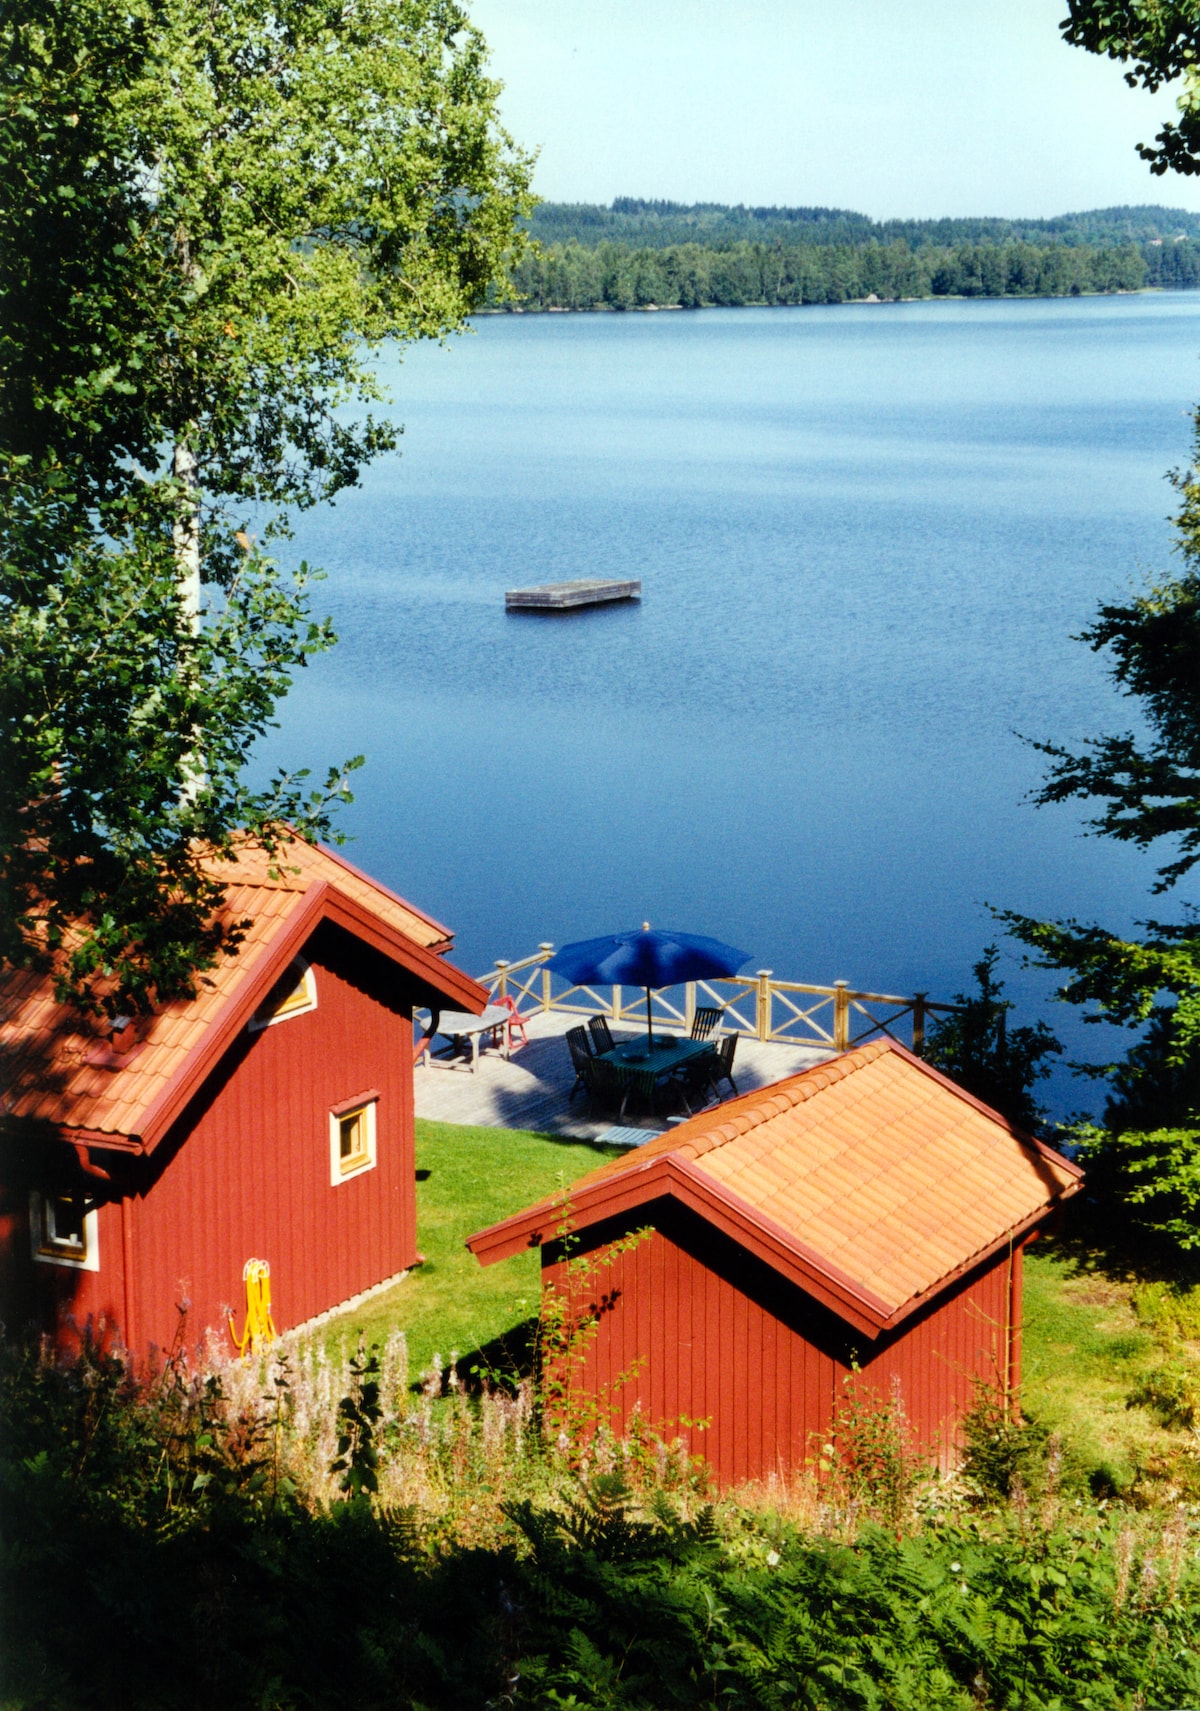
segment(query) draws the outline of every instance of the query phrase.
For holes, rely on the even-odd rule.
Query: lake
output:
[[[299,519],[295,550],[329,571],[322,596],[342,643],[300,679],[270,757],[319,769],[364,750],[345,854],[453,927],[466,968],[646,920],[729,939],[782,978],[952,997],[993,931],[986,905],[1101,919],[1122,930],[1145,909],[1154,859],[1080,835],[1081,809],[1029,806],[1043,763],[1017,734],[1071,743],[1134,718],[1077,634],[1097,608],[1168,562],[1173,493],[1163,476],[1190,456],[1190,409],[1200,394],[1200,293],[1102,298],[645,314],[484,317],[467,337],[381,362],[404,433],[402,457],[374,466],[335,509]],[[641,578],[642,603],[551,617],[504,613],[506,587],[590,575]],[[1024,1010],[1048,988],[1010,963],[1006,978]],[[1060,1008],[1049,1019],[1077,1045],[1079,1030]],[[1086,1101],[1058,1076],[1055,1106]]]

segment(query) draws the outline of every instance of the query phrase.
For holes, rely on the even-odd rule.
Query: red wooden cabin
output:
[[[797,1470],[828,1437],[845,1398],[845,1381],[857,1364],[859,1391],[887,1400],[898,1390],[914,1440],[945,1465],[954,1457],[958,1422],[973,1400],[977,1379],[1012,1391],[1019,1381],[1022,1248],[1056,1207],[1081,1186],[1081,1172],[892,1041],[875,1042],[698,1116],[578,1181],[563,1197],[543,1202],[469,1238],[468,1246],[485,1265],[541,1243],[545,1281],[566,1288],[563,1230],[569,1224],[571,1254],[610,1255],[587,1281],[582,1309],[596,1308],[595,1334],[580,1343],[581,1384],[622,1429],[636,1405],[645,1421],[683,1436],[725,1485]],[[611,1254],[613,1242],[648,1226],[652,1234]]]
[[[222,869],[229,918],[250,922],[241,948],[201,979],[199,995],[112,1031],[55,1003],[48,976],[9,973],[0,991],[4,1161],[0,1194],[0,1270],[4,1320],[14,1330],[32,1323],[66,1340],[89,1319],[115,1327],[132,1353],[167,1350],[181,1332],[192,1346],[211,1328],[227,1337],[226,1308],[242,1328],[246,1296],[242,1270],[251,1259],[267,1261],[276,1328],[293,1328],[401,1274],[416,1262],[412,1065],[413,1006],[481,1010],[485,991],[445,959],[451,940],[444,928],[331,853],[296,843],[277,865],[252,850]]]

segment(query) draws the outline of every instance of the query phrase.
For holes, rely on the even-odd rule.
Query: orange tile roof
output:
[[[655,1159],[689,1160],[695,1176],[834,1274],[854,1281],[890,1316],[984,1254],[1079,1185],[1082,1173],[1064,1157],[1032,1140],[902,1048],[886,1040],[870,1043],[804,1073],[739,1098],[683,1124],[579,1180],[568,1193],[572,1211],[603,1189],[643,1171]],[[534,1228],[543,1205],[492,1228]]]
[[[450,945],[448,930],[329,851],[297,841],[274,862],[261,851],[242,847],[234,860],[213,862],[213,872],[228,887],[222,913],[227,920],[250,922],[237,953],[222,956],[214,968],[199,976],[196,999],[176,1001],[136,1024],[139,1043],[123,1058],[107,1048],[103,1027],[55,1001],[50,975],[9,970],[0,981],[0,1116],[44,1123],[116,1142],[136,1139],[200,1048],[210,1049],[231,1008],[257,1003],[289,959],[321,918],[321,901],[332,889],[414,946],[425,963]],[[447,965],[447,976],[464,979]]]

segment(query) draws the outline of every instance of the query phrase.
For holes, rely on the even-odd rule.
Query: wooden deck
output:
[[[563,1034],[582,1018],[554,1011],[533,1015],[528,1021],[529,1041],[506,1062],[495,1048],[482,1049],[476,1071],[472,1073],[467,1058],[423,1060],[414,1073],[416,1116],[458,1124],[510,1128],[565,1135],[584,1140],[625,1138],[607,1133],[616,1126],[616,1114],[589,1110],[587,1097],[582,1090],[568,1103],[575,1076]],[[834,1055],[829,1049],[739,1037],[733,1071],[739,1092],[748,1092],[788,1076]],[[657,1133],[667,1126],[665,1114],[653,1115],[637,1110],[625,1117],[623,1128]],[[631,1038],[636,1030],[614,1030],[614,1039]],[[635,1145],[638,1137],[631,1133],[627,1142]]]

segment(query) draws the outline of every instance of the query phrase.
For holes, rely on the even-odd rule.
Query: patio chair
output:
[[[576,1074],[576,1079],[568,1096],[568,1104],[580,1088],[587,1086],[587,1071],[594,1061],[587,1030],[582,1024],[567,1030],[565,1037]]]
[[[716,1046],[715,1055],[715,1063],[712,1067],[712,1084],[715,1093],[722,1081],[728,1081],[735,1095],[738,1091],[732,1075],[732,1069],[738,1036],[731,1033],[723,1037]]]
[[[590,1105],[599,1102],[612,1105],[620,1104],[622,1114],[629,1089],[618,1073],[614,1065],[597,1057],[590,1057],[581,1073],[588,1095]]]
[[[506,1019],[498,1026],[497,1033],[507,1032],[507,1049],[510,1056],[518,1047],[517,1035],[520,1035],[519,1044],[528,1044],[528,1035],[526,1025],[527,1018],[523,1016],[511,995],[505,995],[493,998],[494,1003],[505,1008],[508,1013]]]
[[[694,1016],[690,1038],[699,1040],[709,1038],[723,1017],[724,1007],[697,1007]]]
[[[676,1091],[688,1116],[716,1100],[716,1080],[718,1073],[717,1050],[713,1048],[688,1060],[672,1073],[668,1085]]]
[[[614,1047],[614,1043],[606,1017],[597,1015],[590,1017],[587,1024],[590,1030],[593,1049],[597,1055],[612,1051]]]

